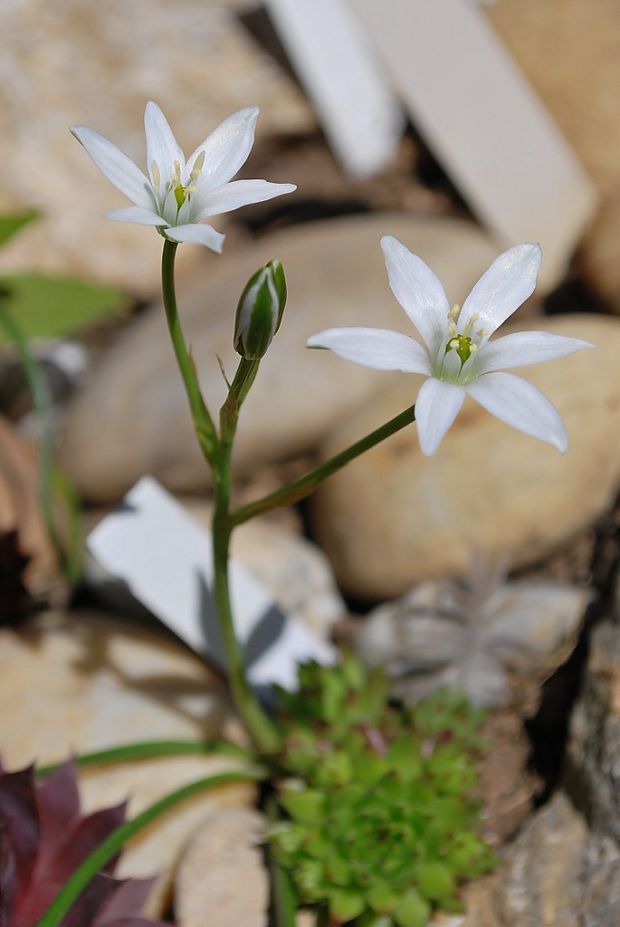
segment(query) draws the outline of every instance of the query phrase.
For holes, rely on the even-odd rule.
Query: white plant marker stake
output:
[[[342,0],[266,0],[266,5],[298,76],[314,106],[332,147],[347,172],[354,176],[367,177],[382,169],[392,158],[404,127],[402,115],[374,59],[369,41],[357,19]]]
[[[396,89],[410,113],[412,120],[480,219],[508,245],[524,241],[541,242],[544,256],[541,274],[543,285],[556,283],[565,270],[568,259],[596,205],[596,192],[566,141],[482,13],[471,0],[348,0],[378,48]]]
[[[218,642],[215,606],[209,591],[212,585],[211,536],[153,478],[145,477],[139,481],[125,497],[121,506],[98,524],[87,539],[88,550],[100,565],[114,578],[125,582],[133,596],[197,652],[208,656],[222,668],[223,662]],[[335,652],[332,647],[315,639],[299,622],[286,617],[274,602],[271,596],[252,574],[233,559],[229,564],[232,602],[238,636],[245,648],[250,682],[257,687],[277,683],[288,689],[296,688],[296,664],[312,659],[326,664],[335,661]]]

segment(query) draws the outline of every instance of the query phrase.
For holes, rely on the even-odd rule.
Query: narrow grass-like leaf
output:
[[[158,740],[133,743],[76,756],[72,760],[79,767],[168,756],[207,754],[223,755],[244,760],[253,760],[253,755],[245,749],[227,741]],[[62,763],[39,766],[35,771],[37,776],[43,778],[55,771]]]

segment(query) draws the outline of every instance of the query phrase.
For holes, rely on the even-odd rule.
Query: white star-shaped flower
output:
[[[292,184],[277,184],[258,179],[230,181],[247,159],[252,148],[259,107],[249,107],[234,114],[221,123],[186,160],[165,117],[156,103],[150,101],[145,108],[145,126],[148,176],[116,146],[93,129],[83,126],[75,126],[70,129],[103,174],[115,187],[132,201],[133,206],[108,213],[108,219],[159,227],[169,239],[179,242],[192,242],[204,245],[220,254],[225,237],[208,224],[200,224],[207,218],[294,191],[297,187]]]
[[[391,290],[421,335],[422,343],[406,335],[389,330],[357,327],[327,329],[313,336],[307,342],[308,347],[329,349],[343,358],[375,369],[398,370],[425,375],[429,378],[420,389],[415,406],[421,451],[429,456],[435,453],[468,394],[495,416],[513,427],[565,451],[568,444],[566,430],[559,412],[537,388],[520,377],[499,371],[554,359],[594,345],[584,341],[543,332],[516,332],[490,342],[490,336],[533,293],[541,259],[541,248],[533,244],[518,245],[501,254],[475,285],[462,307],[450,307],[443,286],[428,266],[391,235],[381,239]]]

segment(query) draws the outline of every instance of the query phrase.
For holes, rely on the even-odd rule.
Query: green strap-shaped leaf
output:
[[[69,336],[112,313],[119,311],[127,302],[127,297],[117,288],[89,283],[71,278],[26,272],[18,274],[11,274],[0,277],[0,287],[5,297],[5,301],[26,339]],[[0,340],[6,340],[5,334],[0,332]]]
[[[22,228],[36,218],[38,214],[33,210],[29,210],[20,213],[0,215],[0,248]]]

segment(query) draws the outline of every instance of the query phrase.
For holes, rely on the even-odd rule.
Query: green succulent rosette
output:
[[[482,746],[479,729],[484,716],[459,695],[444,690],[408,711],[388,705],[388,683],[383,673],[367,670],[350,656],[339,666],[327,668],[312,664],[302,668],[300,692],[282,695],[285,742],[278,798],[285,815],[270,827],[268,838],[277,862],[291,874],[300,902],[326,907],[331,923],[355,922],[366,927],[425,927],[434,906],[450,911],[462,910],[458,892],[462,881],[478,877],[495,866],[495,855],[479,834],[480,801],[474,796],[479,782],[475,763]]]

